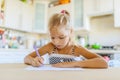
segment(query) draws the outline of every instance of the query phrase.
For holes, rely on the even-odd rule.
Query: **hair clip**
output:
[[[64,14],[65,12],[65,10],[63,10],[60,12]]]

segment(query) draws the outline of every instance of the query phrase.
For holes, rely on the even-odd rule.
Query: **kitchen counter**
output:
[[[24,63],[24,57],[33,51],[32,49],[0,49],[0,63]],[[115,59],[120,61],[120,53],[119,55],[120,51],[112,50],[94,50],[90,49],[91,53],[92,52],[100,54],[98,53],[102,54],[106,54],[104,55],[108,54],[112,55],[110,54],[115,54],[109,57],[112,59]]]
[[[120,68],[116,68],[100,69],[85,69],[81,71],[29,71],[24,69],[29,65],[27,65],[20,63],[18,64],[0,64],[0,80],[120,80]]]
[[[120,50],[101,50],[89,49],[91,52],[103,54],[109,54],[120,53]]]
[[[110,54],[111,53],[120,53],[120,50],[101,50],[91,49],[87,49],[89,50],[96,53],[104,53],[102,54],[106,53]],[[21,52],[26,51],[30,52],[34,50],[32,49],[2,49],[1,47],[0,52],[2,51],[5,52],[10,52],[8,51],[13,52],[20,52],[23,51]]]
[[[32,49],[10,49],[0,48],[0,52],[19,52],[23,51],[21,52],[25,51],[29,51],[30,52],[34,50]]]
[[[23,63],[24,62],[24,58],[25,56],[33,51],[32,49],[0,49],[0,63]]]

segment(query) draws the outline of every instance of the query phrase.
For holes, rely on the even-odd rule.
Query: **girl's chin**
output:
[[[55,46],[59,49],[62,49],[64,47],[60,46]]]

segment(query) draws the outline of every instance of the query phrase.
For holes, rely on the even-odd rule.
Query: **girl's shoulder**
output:
[[[53,42],[50,42],[45,45],[46,46],[55,46],[51,43]]]
[[[75,44],[74,45],[74,49],[78,49],[83,48],[81,45]]]
[[[74,47],[75,52],[78,53],[86,50],[86,48],[81,46],[82,45],[75,44]]]
[[[52,42],[50,42],[41,47],[44,48],[54,48],[54,44],[53,46]]]
[[[40,48],[42,50],[49,52],[53,50],[54,48],[54,44],[53,46],[52,42],[50,42]]]

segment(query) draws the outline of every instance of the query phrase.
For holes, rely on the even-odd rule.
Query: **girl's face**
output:
[[[67,30],[63,27],[58,27],[60,28],[55,28],[50,31],[50,35],[52,42],[58,49],[62,49],[63,48],[67,45],[70,40],[71,32],[70,30]]]

